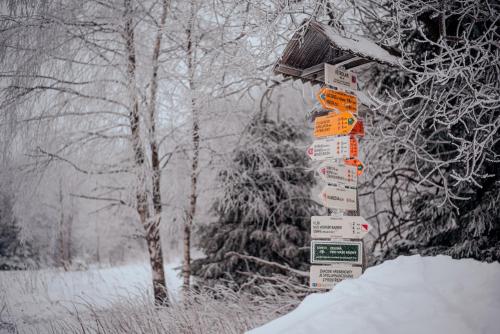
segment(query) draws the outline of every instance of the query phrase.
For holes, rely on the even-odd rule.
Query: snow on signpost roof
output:
[[[380,45],[364,37],[340,31],[334,27],[313,21],[306,24],[293,35],[274,68],[274,73],[315,84],[324,84],[324,63],[343,66],[349,70],[354,70],[363,65],[374,62],[390,66],[401,66],[400,52],[395,49]]]

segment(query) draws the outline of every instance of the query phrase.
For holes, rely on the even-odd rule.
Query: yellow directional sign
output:
[[[330,89],[324,87],[319,90],[317,95],[317,99],[321,104],[324,109],[332,110],[334,109],[340,111],[347,111],[356,114],[357,112],[357,97],[343,92]]]
[[[350,133],[353,129],[358,120],[348,111],[343,111],[338,113],[332,112],[325,116],[320,116],[315,119],[314,136],[318,138],[330,136],[341,135],[346,135]]]

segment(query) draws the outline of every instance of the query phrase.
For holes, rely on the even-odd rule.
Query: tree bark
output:
[[[124,0],[125,8],[125,20],[124,35],[126,44],[127,58],[127,83],[129,92],[130,102],[129,118],[131,131],[131,138],[134,155],[134,160],[137,171],[136,208],[141,223],[145,229],[146,238],[152,271],[152,279],[155,303],[157,305],[168,305],[168,296],[164,269],[163,264],[163,256],[159,231],[159,220],[151,219],[151,215],[149,207],[149,201],[147,189],[146,170],[146,166],[145,162],[146,154],[143,142],[140,133],[140,121],[141,117],[139,107],[136,78],[136,60],[134,39],[133,10],[131,0]]]
[[[190,286],[191,267],[190,264],[191,257],[190,253],[192,224],[196,213],[197,191],[200,135],[199,137],[199,111],[196,98],[195,67],[194,41],[193,34],[195,15],[194,1],[191,1],[191,15],[187,31],[186,30],[187,41],[188,82],[191,98],[192,124],[192,138],[193,151],[191,165],[191,191],[188,210],[187,210],[184,228],[184,248],[183,271],[183,288],[185,292],[189,290]]]

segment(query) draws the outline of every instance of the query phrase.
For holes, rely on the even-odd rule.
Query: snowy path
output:
[[[62,317],[69,312],[86,309],[86,305],[104,309],[111,307],[112,304],[124,299],[132,300],[152,294],[150,267],[146,264],[131,264],[117,267],[70,272],[45,270],[35,271],[18,271],[0,272],[0,310],[4,308],[0,316],[0,333],[7,332],[12,323],[16,323],[18,330],[25,325],[29,327],[32,324]],[[179,262],[166,264],[167,284],[174,299],[181,285],[181,281],[175,268],[180,266]]]
[[[310,295],[292,312],[250,332],[248,334],[328,334],[332,333],[409,334],[435,333],[440,334],[450,333],[457,334],[488,334],[499,333],[498,318],[500,314],[500,263],[487,264],[469,259],[453,260],[447,256],[428,257],[412,256],[399,258],[368,269],[359,279],[343,281],[328,293]]]

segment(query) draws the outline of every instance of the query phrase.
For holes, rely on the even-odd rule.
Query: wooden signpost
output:
[[[344,279],[357,278],[362,274],[363,254],[363,244],[362,239],[369,231],[371,227],[359,214],[357,191],[358,176],[363,173],[364,166],[358,159],[359,150],[357,136],[365,136],[364,123],[355,116],[358,108],[356,96],[340,91],[324,87],[319,90],[317,97],[324,110],[332,110],[325,115],[316,117],[314,121],[314,136],[318,139],[307,149],[307,153],[313,161],[322,161],[317,170],[318,174],[328,185],[324,187],[319,196],[323,205],[331,210],[332,215],[334,211],[336,216],[311,216],[311,263],[320,265],[312,265],[310,269],[310,288],[331,288]],[[325,84],[353,91],[357,90],[357,79],[356,75],[340,67],[325,64]]]

